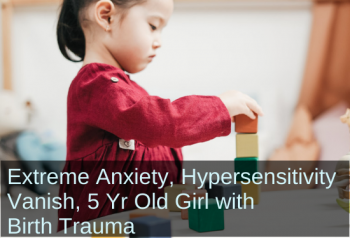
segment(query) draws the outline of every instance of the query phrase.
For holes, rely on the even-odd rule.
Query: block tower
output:
[[[252,174],[259,171],[258,170],[259,145],[258,140],[258,116],[259,115],[255,114],[256,118],[255,120],[250,119],[247,115],[241,114],[234,117],[235,122],[236,142],[236,157],[234,161],[234,165],[235,171],[241,173],[237,176],[237,180],[242,186],[242,197],[245,192],[247,197],[252,197],[254,200],[254,204],[258,204],[260,196],[260,186],[252,182]],[[248,172],[249,176],[245,175],[242,177],[242,172]],[[247,178],[250,178],[250,184],[244,184],[241,182],[247,183]],[[248,199],[246,204],[250,205],[251,201],[252,200]]]

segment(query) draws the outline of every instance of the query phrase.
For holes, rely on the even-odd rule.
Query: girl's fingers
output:
[[[264,114],[261,108],[256,102],[257,101],[252,100],[248,100],[250,101],[247,101],[247,105],[249,108],[260,116],[263,116]]]
[[[244,113],[246,115],[253,120],[256,118],[256,117],[252,111],[247,105]]]
[[[245,98],[247,106],[256,113],[260,116],[263,116],[264,114],[261,107],[258,104],[255,100],[247,95],[245,95]]]

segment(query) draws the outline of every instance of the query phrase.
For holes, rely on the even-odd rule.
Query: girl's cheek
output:
[[[139,49],[143,51],[145,51],[147,47],[148,43],[149,41],[150,43],[150,37],[146,34],[142,35],[137,39],[137,44]]]

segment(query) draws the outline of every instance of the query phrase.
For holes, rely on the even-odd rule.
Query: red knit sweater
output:
[[[173,101],[150,95],[120,69],[106,64],[94,63],[85,66],[81,69],[71,84],[68,95],[67,154],[67,161],[63,171],[79,173],[83,171],[89,173],[89,183],[85,185],[77,184],[61,184],[60,189],[61,198],[65,194],[74,198],[74,209],[60,209],[58,213],[59,218],[73,218],[67,225],[72,226],[74,221],[86,221],[125,210],[136,209],[134,199],[137,194],[144,192],[149,194],[154,193],[161,197],[164,192],[151,183],[147,186],[127,185],[122,186],[103,183],[98,185],[94,183],[102,168],[108,173],[115,172],[134,172],[136,167],[143,171],[151,172],[153,169],[163,174],[169,172],[167,186],[172,180],[175,184],[181,182],[182,158],[181,147],[209,140],[219,136],[225,136],[231,133],[231,121],[229,113],[220,99],[215,96],[186,96]],[[123,210],[120,204],[112,210],[111,202],[107,199],[106,192],[113,198],[118,193],[122,196],[128,196],[128,200]],[[99,201],[98,209],[90,210],[87,205],[95,206],[95,203],[88,203],[89,193],[99,193],[95,198]],[[120,139],[134,140],[134,148],[120,147]],[[59,221],[58,231],[63,229],[63,221]]]

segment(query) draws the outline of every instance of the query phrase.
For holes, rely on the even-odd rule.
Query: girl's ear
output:
[[[111,0],[100,0],[96,3],[95,8],[95,19],[98,24],[106,31],[108,31],[112,28],[110,28],[110,24],[112,21],[112,17],[115,12],[115,8],[114,5]]]

